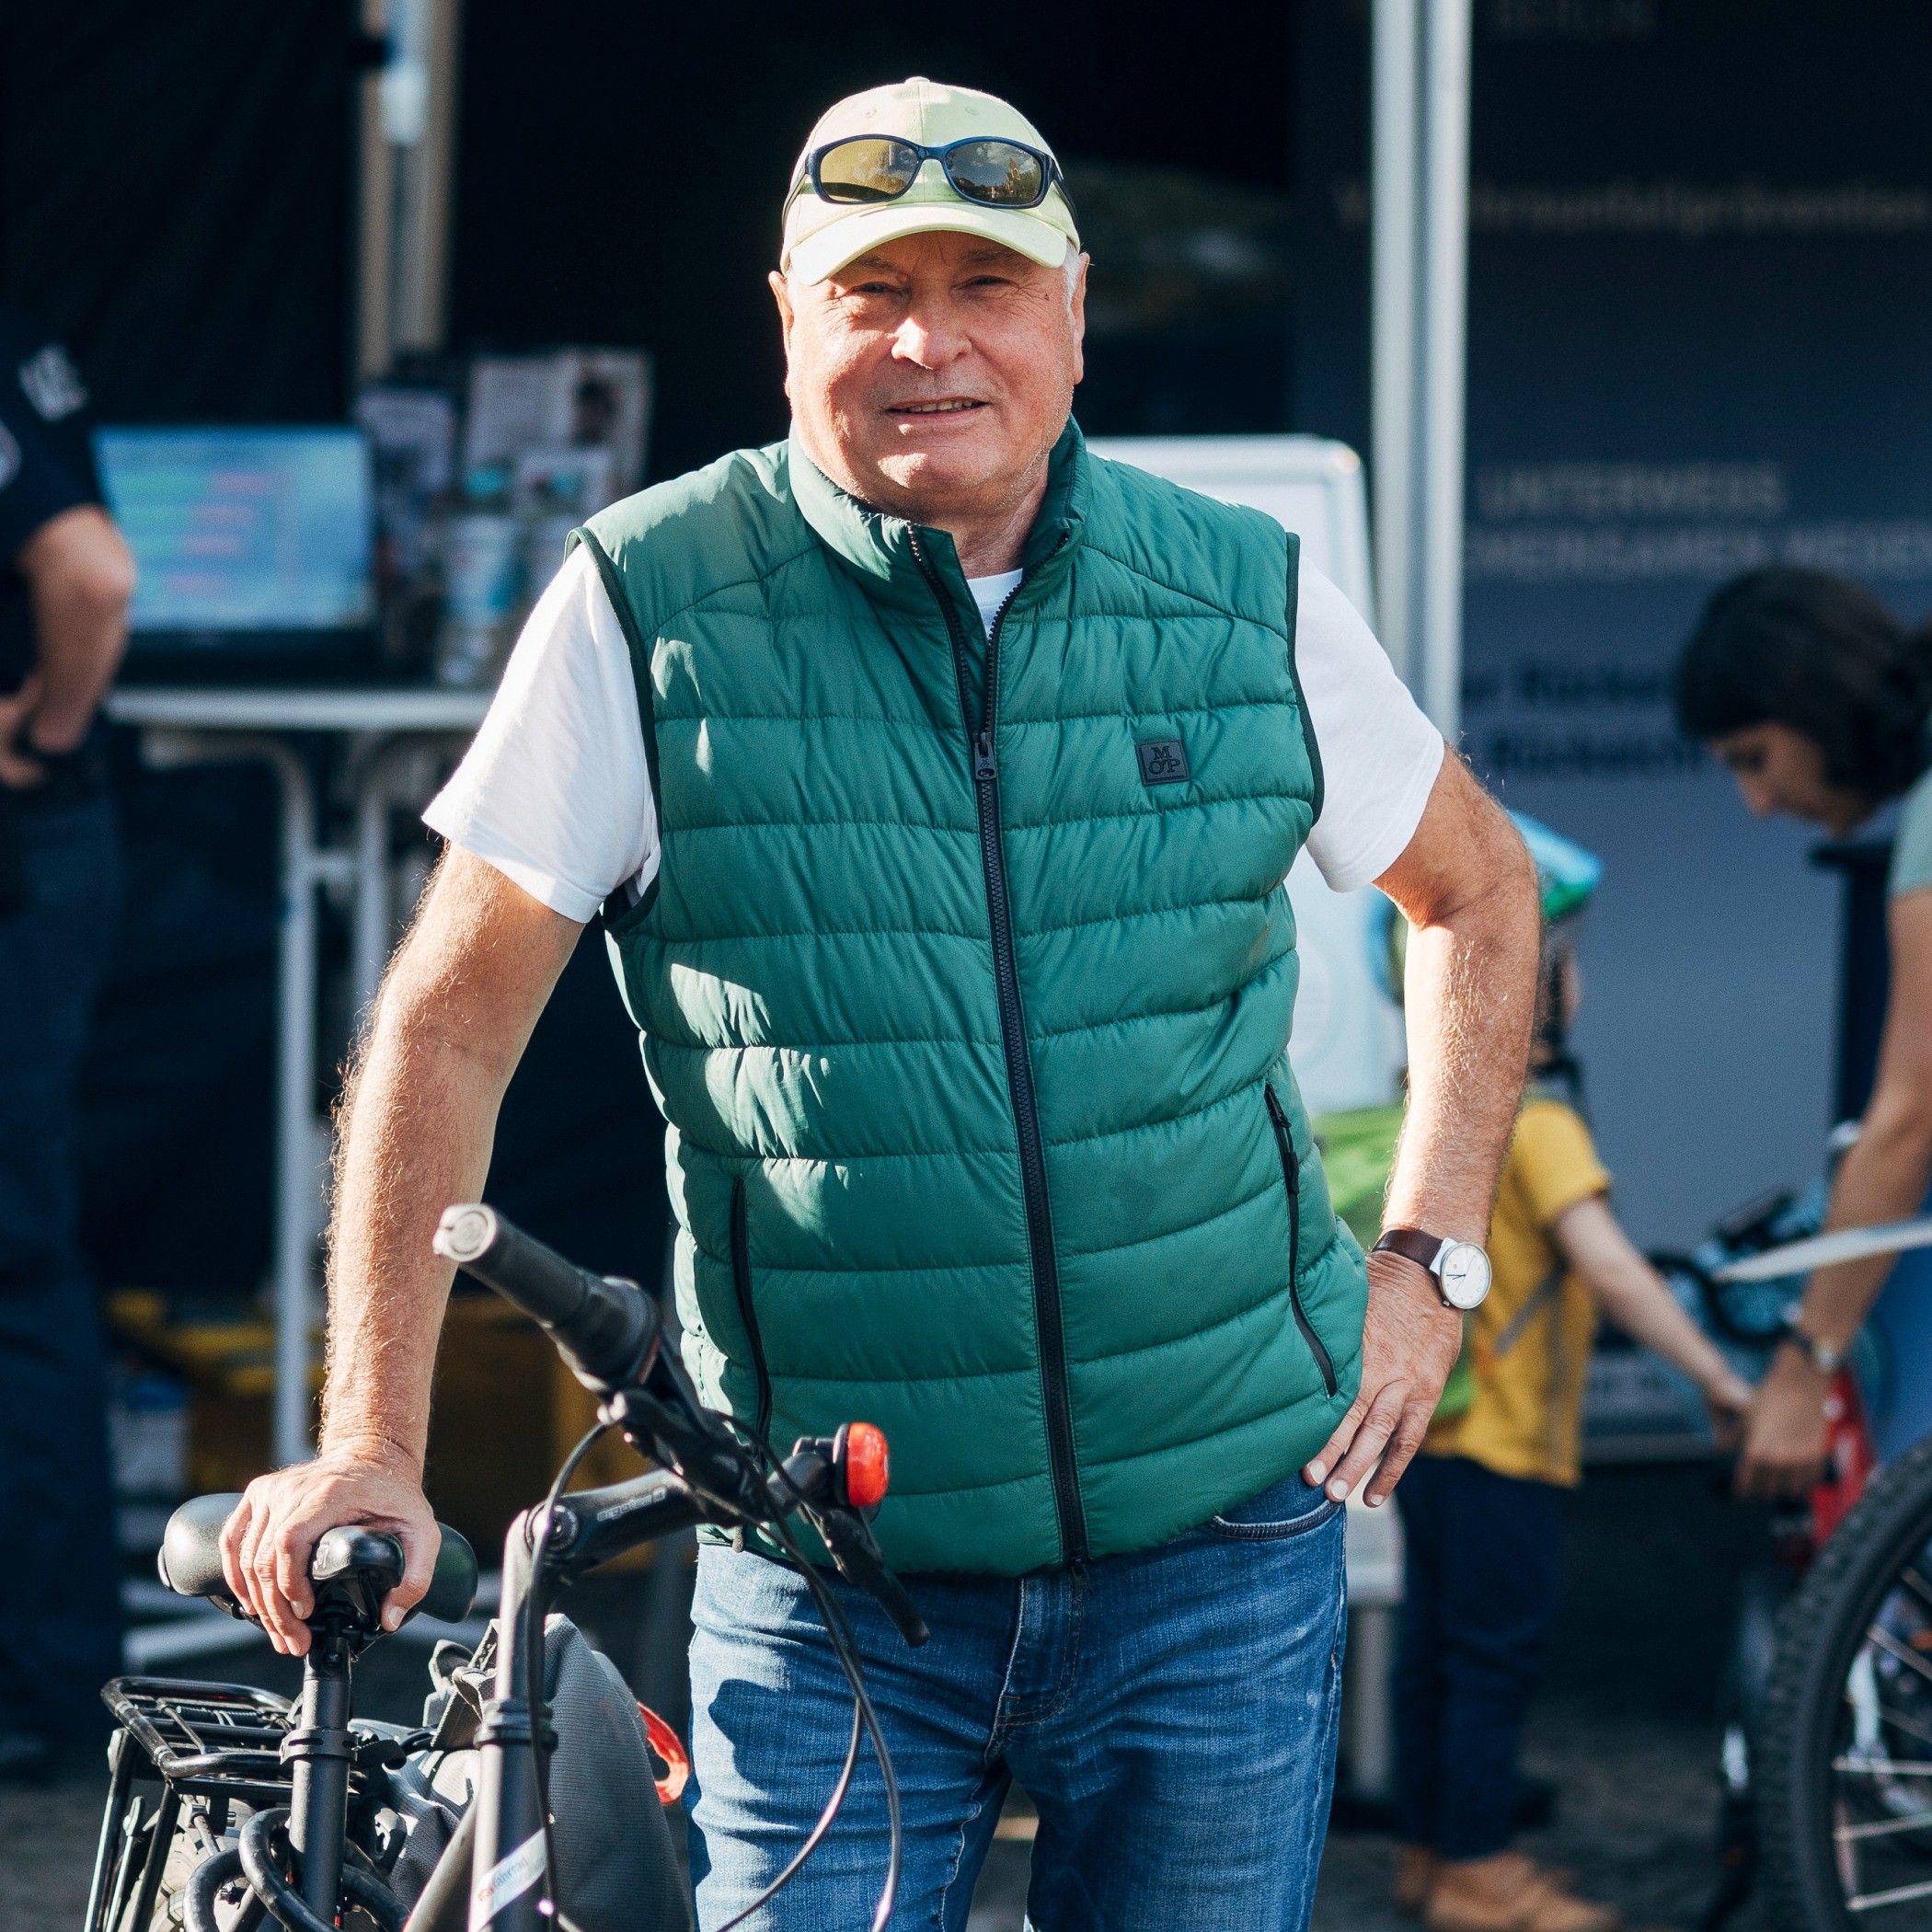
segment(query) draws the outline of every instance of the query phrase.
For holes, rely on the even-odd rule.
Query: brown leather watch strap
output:
[[[1432,1271],[1445,1244],[1444,1239],[1410,1227],[1394,1227],[1384,1230],[1371,1251],[1385,1250],[1401,1256]]]

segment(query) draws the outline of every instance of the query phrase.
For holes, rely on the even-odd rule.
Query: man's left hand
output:
[[[1340,1501],[1368,1478],[1365,1501],[1372,1507],[1386,1501],[1422,1440],[1462,1343],[1462,1317],[1443,1304],[1431,1274],[1418,1264],[1384,1250],[1367,1257],[1369,1289],[1363,1340],[1361,1381],[1357,1397],[1327,1443],[1304,1470],[1305,1478]]]

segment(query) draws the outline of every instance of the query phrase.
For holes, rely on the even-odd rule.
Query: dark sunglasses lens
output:
[[[922,161],[917,150],[909,144],[886,138],[861,137],[840,143],[824,153],[818,163],[818,185],[824,199],[844,202],[865,202],[892,200],[905,193],[915,178]]]
[[[1042,198],[1046,184],[1045,168],[1040,156],[1018,144],[1002,140],[971,141],[950,148],[946,160],[949,177],[957,191],[970,199],[992,205],[1024,206],[1036,203]]]

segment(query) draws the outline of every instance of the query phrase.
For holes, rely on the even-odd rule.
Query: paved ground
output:
[[[79,1932],[85,1907],[94,1841],[99,1822],[105,1778],[72,1781],[47,1792],[0,1792],[0,1924],[12,1932]]]
[[[1632,1927],[1693,1926],[1711,1884],[1714,1737],[1707,1726],[1639,1719],[1616,1723],[1598,1712],[1550,1704],[1539,1712],[1530,1769],[1558,1780],[1563,1797],[1558,1824],[1524,1842],[1536,1856],[1573,1867],[1586,1891],[1621,1905]],[[10,1932],[78,1932],[85,1901],[87,1866],[98,1817],[99,1784],[86,1777],[44,1792],[0,1793],[0,1924]],[[1314,1918],[1318,1932],[1414,1932],[1387,1904],[1390,1841],[1377,1834],[1331,1836]],[[1018,1932],[1022,1920],[1029,1844],[1017,1836],[995,1843],[976,1898],[970,1932]],[[1749,1919],[1738,1921],[1736,1932],[1751,1932]]]
[[[1585,1890],[1622,1906],[1632,1927],[1692,1927],[1712,1885],[1716,1736],[1710,1712],[1732,1576],[1754,1545],[1750,1520],[1715,1497],[1701,1472],[1653,1470],[1593,1478],[1575,1510],[1566,1609],[1554,1649],[1547,1691],[1535,1717],[1527,1770],[1556,1781],[1561,1796],[1556,1824],[1524,1842],[1536,1856],[1574,1867]],[[43,1792],[0,1791],[0,1926],[6,1932],[78,1932],[98,1813],[100,1780],[87,1775]],[[1329,1841],[1315,1915],[1317,1932],[1413,1932],[1387,1904],[1388,1840],[1377,1834],[1336,1834]],[[976,1899],[972,1932],[1019,1932],[1029,1846],[1018,1834],[995,1843]],[[420,1696],[423,1652],[387,1645],[365,1663],[361,1703],[371,1714],[404,1716]],[[580,1616],[619,1662],[644,1679],[636,1644],[635,1607],[621,1583],[579,1602]],[[263,1648],[223,1659],[219,1674],[291,1688],[293,1673]],[[1736,1920],[1734,1932],[1758,1932],[1754,1918]]]

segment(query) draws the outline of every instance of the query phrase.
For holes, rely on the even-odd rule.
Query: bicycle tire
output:
[[[144,1928],[134,1925],[132,1901],[119,1924],[109,1932],[195,1932],[189,1895],[196,1874],[205,1863],[216,1859],[232,1860],[232,1869],[222,1871],[224,1883],[241,1876],[239,1851],[230,1835],[225,1851],[192,1830],[185,1820],[173,1838],[152,1917]],[[339,1920],[339,1932],[380,1932],[379,1921],[351,1896]],[[278,1932],[277,1921],[263,1909],[250,1912],[247,1919],[261,1932]],[[353,1845],[346,1848],[350,1858],[366,1867],[368,1857]]]
[[[1846,1932],[1861,1923],[1844,1900],[1834,1851],[1833,1754],[1843,1717],[1846,1682],[1873,1619],[1884,1603],[1907,1558],[1932,1540],[1932,1438],[1918,1443],[1880,1472],[1824,1547],[1779,1619],[1777,1645],[1752,1754],[1765,1902],[1774,1932]]]

